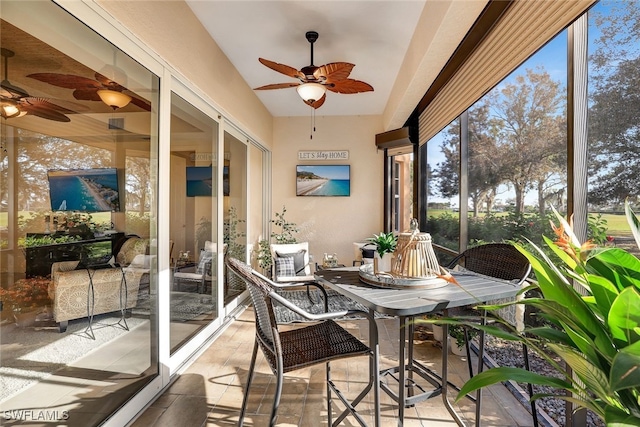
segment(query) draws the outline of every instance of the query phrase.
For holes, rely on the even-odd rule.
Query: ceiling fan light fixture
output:
[[[296,87],[297,92],[304,101],[309,102],[314,102],[319,100],[325,94],[326,90],[325,86],[318,83],[305,83]]]
[[[0,116],[6,119],[10,118],[19,117],[26,114],[26,112],[22,112],[18,107],[18,106],[11,102],[7,101],[2,101],[0,108]]]
[[[97,93],[101,100],[107,105],[114,109],[122,108],[130,103],[132,99],[131,97],[121,92],[110,90],[105,89],[101,90],[98,90]]]

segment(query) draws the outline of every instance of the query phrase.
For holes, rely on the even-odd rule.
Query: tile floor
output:
[[[237,425],[254,339],[253,311],[250,307],[166,389],[133,423],[131,427],[175,427],[226,426]],[[324,426],[327,422],[324,364],[286,374],[277,422],[277,426]],[[494,386],[483,393],[482,426],[532,426],[531,417],[504,386]],[[244,426],[268,426],[275,381],[260,351]],[[366,382],[368,374],[368,357],[360,357],[332,363],[332,375],[343,392],[354,397]],[[441,398],[437,397],[405,409],[405,426],[455,426],[454,422],[444,407]],[[381,368],[397,365],[397,319],[381,319],[377,321],[380,334]],[[439,370],[441,350],[432,340],[417,340],[415,346],[416,358],[432,369]],[[381,413],[383,426],[397,426],[397,411],[393,401],[381,391]],[[461,385],[467,371],[465,359],[450,354],[450,380]],[[367,337],[368,322],[361,320],[349,320],[340,323],[357,336]],[[474,404],[465,398],[456,406],[468,425],[474,424]],[[357,407],[365,418],[372,421],[372,396],[367,396],[368,400]],[[359,425],[351,416],[341,423],[346,426]],[[340,407],[337,401],[333,407]],[[300,324],[284,327],[296,327]]]

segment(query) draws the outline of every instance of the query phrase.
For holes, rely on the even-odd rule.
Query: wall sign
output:
[[[314,161],[331,160],[349,160],[349,151],[347,150],[323,151],[317,150],[310,151],[298,151],[298,160]]]

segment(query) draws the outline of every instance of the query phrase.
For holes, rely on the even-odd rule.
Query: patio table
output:
[[[441,311],[446,315],[448,309],[458,307],[477,304],[481,302],[503,298],[514,297],[521,288],[513,283],[469,272],[451,272],[460,286],[453,284],[431,289],[377,287],[363,283],[360,279],[358,266],[318,271],[315,276],[320,283],[366,306],[369,310],[399,318],[399,348],[398,352],[399,366],[381,371],[381,379],[390,375],[399,382],[397,393],[381,380],[380,387],[398,403],[398,425],[402,427],[404,420],[404,409],[426,399],[441,395],[445,406],[458,425],[464,426],[464,423],[449,401],[447,394],[449,386],[457,388],[447,380],[448,350],[446,343],[442,344],[442,366],[440,376],[413,358],[413,345],[414,317]],[[476,404],[476,425],[480,425],[481,394],[479,390],[475,398],[469,396]],[[426,390],[414,380],[414,372],[429,383],[434,388]],[[484,336],[481,332],[480,337],[479,361],[482,361],[484,348]],[[448,337],[448,328],[445,323],[443,333],[444,337]]]

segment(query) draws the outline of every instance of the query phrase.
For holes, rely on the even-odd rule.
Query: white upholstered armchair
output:
[[[282,283],[296,283],[303,284],[306,282],[314,282],[315,279],[311,271],[310,262],[309,246],[308,242],[302,242],[290,244],[270,244],[273,260],[273,277],[275,282]]]

